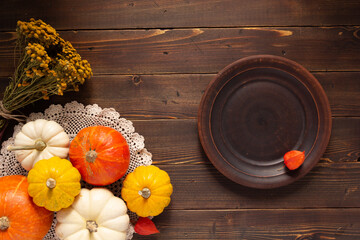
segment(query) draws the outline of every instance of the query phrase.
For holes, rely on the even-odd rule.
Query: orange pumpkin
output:
[[[74,167],[78,169],[81,175],[83,180],[91,184],[101,186],[110,184],[121,178],[126,172],[128,168],[130,160],[130,156],[129,147],[124,137],[117,131],[109,127],[99,126],[95,126],[91,127],[88,127],[81,130],[70,144],[69,157]]]
[[[25,176],[15,175],[2,177],[0,179],[0,240],[7,240],[21,239],[32,240],[41,240],[48,233],[53,221],[53,212],[49,211],[42,207],[39,207],[33,203],[32,199],[28,194],[28,183]]]

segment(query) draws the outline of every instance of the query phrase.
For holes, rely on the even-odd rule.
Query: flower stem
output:
[[[146,188],[144,188],[137,193],[143,197],[143,198],[147,199],[151,196],[151,192],[150,189],[145,187]]]
[[[39,139],[37,140],[36,140],[34,145],[22,146],[13,146],[9,145],[7,148],[8,151],[27,150],[32,150],[34,149],[39,151],[43,151],[46,147],[47,146],[45,142],[43,140]]]
[[[8,218],[5,216],[4,216],[0,218],[0,229],[1,231],[5,231],[10,227],[10,223]]]
[[[56,186],[56,180],[52,178],[48,178],[50,179],[47,179],[46,184],[47,187],[51,189],[55,188]]]

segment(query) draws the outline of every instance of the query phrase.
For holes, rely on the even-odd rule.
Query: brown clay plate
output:
[[[202,98],[199,109],[198,118],[198,128],[200,140],[206,154],[214,166],[224,175],[235,182],[252,188],[273,188],[290,184],[303,176],[313,168],[323,154],[330,138],[331,126],[331,114],[328,100],[321,86],[314,76],[299,64],[285,58],[267,55],[246,57],[229,65],[218,74],[209,85]],[[305,151],[306,159],[301,167],[293,171],[288,170],[283,162],[283,155],[289,150],[296,150]]]

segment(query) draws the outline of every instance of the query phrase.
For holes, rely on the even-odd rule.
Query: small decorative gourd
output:
[[[72,166],[71,162],[65,159],[61,159],[58,157],[51,157],[53,158],[38,161],[29,172],[28,177],[29,187],[28,189],[29,195],[33,197],[33,200],[36,205],[43,207],[51,211],[59,211],[60,209],[69,207],[73,202],[76,196],[80,193],[81,188],[80,179],[81,181],[81,176],[77,169]]]
[[[156,216],[163,212],[164,208],[168,206],[171,200],[170,197],[173,191],[172,185],[170,182],[170,178],[168,174],[164,171],[155,166],[152,165],[148,166],[139,166],[132,172],[127,175],[123,183],[123,186],[121,192],[122,198],[126,201],[128,209],[136,213],[141,217]]]
[[[8,150],[12,151],[16,151],[16,156],[18,160],[25,169],[29,171],[34,165],[38,161],[42,159],[47,159],[52,157],[57,156],[61,158],[67,158],[69,149],[69,138],[62,127],[57,123],[53,121],[49,121],[42,119],[37,119],[37,120],[29,122],[24,125],[21,130],[15,137],[14,146],[8,146]]]
[[[57,235],[60,239],[73,240],[116,240],[126,240],[127,230],[129,226],[129,217],[127,214],[127,208],[123,200],[113,195],[113,193],[107,189],[103,188],[93,188],[92,190],[82,189],[80,193],[76,198],[73,204],[68,208],[60,210],[57,214],[57,223],[55,231]]]
[[[121,134],[121,133],[109,127],[101,126],[94,126],[82,129],[76,136],[70,144],[69,157],[72,163],[79,171],[82,177],[82,179],[88,183],[95,185],[102,186],[110,184],[120,179],[126,172],[128,168],[130,160],[130,154],[129,147],[125,139]]]
[[[35,205],[28,193],[28,183],[25,176],[15,175],[0,177],[0,240],[7,240],[21,239],[28,240],[42,240],[49,230],[53,221],[53,212],[49,211],[44,208]]]

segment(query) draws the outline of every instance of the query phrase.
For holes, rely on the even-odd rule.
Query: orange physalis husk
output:
[[[140,217],[137,222],[134,228],[135,232],[140,235],[150,235],[152,234],[159,233],[159,231],[156,227],[154,223],[148,218],[144,217]]]
[[[287,152],[284,156],[284,162],[288,169],[290,170],[294,170],[300,167],[303,163],[305,159],[305,154],[304,150],[303,152],[295,150],[294,150]]]

